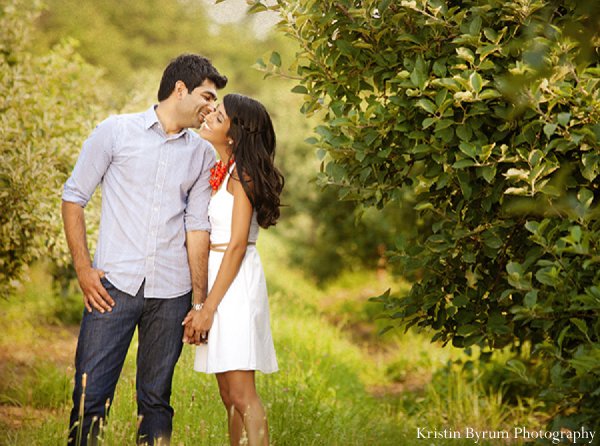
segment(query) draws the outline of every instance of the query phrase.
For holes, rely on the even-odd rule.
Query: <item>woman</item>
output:
[[[222,400],[227,411],[231,445],[239,445],[244,428],[250,445],[268,445],[268,428],[265,412],[255,387],[255,370],[270,374],[278,369],[270,328],[266,283],[262,266],[255,245],[260,227],[266,228],[275,224],[280,214],[280,195],[285,181],[273,163],[275,151],[275,135],[269,114],[259,102],[239,94],[229,94],[212,114],[207,115],[200,131],[202,137],[212,143],[221,158],[212,171],[211,184],[214,192],[209,205],[209,217],[211,222],[210,249],[208,273],[209,291],[206,301],[184,319],[203,340],[208,335],[207,343],[197,346],[194,369],[201,372],[216,374]]]

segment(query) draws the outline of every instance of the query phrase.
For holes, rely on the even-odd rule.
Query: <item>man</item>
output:
[[[200,126],[206,115],[214,109],[217,92],[228,82],[205,57],[185,54],[173,60],[164,71],[158,93],[159,104],[142,113],[112,116],[99,124],[86,141],[73,172],[64,187],[62,210],[65,231],[86,308],[81,325],[75,361],[75,382],[68,444],[87,444],[88,432],[90,444],[97,444],[99,420],[105,418],[134,332],[138,328],[137,376],[136,381],[138,411],[141,421],[138,430],[138,442],[152,445],[157,437],[168,442],[171,436],[173,411],[170,405],[171,383],[175,365],[181,353],[184,334],[182,321],[190,309],[192,282],[195,304],[206,299],[207,261],[209,242],[207,208],[210,196],[209,171],[215,161],[214,151],[208,143],[187,128]],[[92,264],[86,241],[84,208],[99,183],[102,188],[102,209],[99,238]]]

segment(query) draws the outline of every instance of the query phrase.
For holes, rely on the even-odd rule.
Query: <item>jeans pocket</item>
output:
[[[100,278],[100,281],[104,288],[108,290],[109,289],[115,289],[114,285],[105,277],[107,276],[104,276]]]

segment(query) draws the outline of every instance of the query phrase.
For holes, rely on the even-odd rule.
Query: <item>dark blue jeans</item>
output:
[[[99,420],[106,418],[134,331],[138,328],[137,374],[136,379],[138,414],[142,419],[138,429],[138,442],[153,445],[156,438],[171,439],[173,410],[170,404],[171,386],[175,365],[182,350],[183,327],[181,323],[191,306],[191,293],[172,299],[158,299],[144,298],[144,284],[134,297],[117,289],[107,279],[102,279],[102,283],[115,302],[112,312],[101,313],[95,309],[91,314],[84,310],[75,358],[75,384],[73,394],[73,406],[70,419],[69,444],[75,446],[78,434],[78,422],[80,418],[83,374],[87,374],[83,420],[80,431],[81,445],[98,445]]]

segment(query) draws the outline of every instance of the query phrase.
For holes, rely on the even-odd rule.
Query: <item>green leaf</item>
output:
[[[525,228],[532,233],[536,234],[538,233],[539,223],[536,221],[527,221],[525,224]]]
[[[422,122],[422,128],[425,129],[426,129],[435,123],[435,122],[439,119],[435,117],[431,117],[429,118],[425,118]]]
[[[571,114],[568,112],[562,112],[564,113],[559,113],[557,116],[557,121],[560,125],[565,126],[568,124],[571,117]]]
[[[281,57],[279,53],[275,51],[271,53],[270,59],[270,63],[277,67],[280,67],[281,65]]]
[[[462,159],[456,162],[451,166],[456,169],[461,169],[471,167],[476,165],[476,162],[470,159]]]
[[[464,295],[458,294],[460,295],[455,295],[452,300],[452,304],[457,307],[463,307],[468,305],[469,301],[468,297]]]
[[[466,336],[478,331],[479,328],[475,325],[470,324],[467,324],[459,326],[456,332],[459,336]]]
[[[509,273],[508,280],[509,284],[515,288],[519,290],[531,290],[531,273],[525,274],[522,267],[519,263],[515,262],[509,262],[506,267],[507,272]]]
[[[498,38],[498,34],[497,31],[492,28],[487,27],[485,28],[484,29],[484,34],[487,39],[492,42],[496,42]]]
[[[473,345],[481,345],[481,342],[484,340],[484,336],[476,334],[473,334],[475,335],[467,336],[464,340],[464,346],[465,348],[469,347]]]
[[[437,108],[436,106],[432,101],[428,99],[423,98],[418,100],[416,105],[420,107],[426,111],[431,114],[435,114],[436,110],[437,112]]]
[[[459,147],[460,151],[471,158],[475,159],[476,157],[476,146],[473,144],[463,141],[459,144]]]
[[[537,271],[535,275],[536,279],[541,283],[553,287],[557,286],[559,283],[557,270],[553,267],[546,267]]]
[[[347,42],[347,41],[339,39],[335,41],[336,46],[339,48],[341,53],[345,55],[352,56],[355,51],[351,43]]]
[[[488,184],[493,184],[496,174],[496,166],[492,165],[493,166],[485,166],[479,169],[479,173],[480,172],[482,176]]]
[[[528,161],[531,166],[537,166],[544,156],[543,152],[540,150],[532,150],[529,155],[528,157]]]
[[[583,320],[576,318],[569,318],[570,322],[576,326],[583,334],[587,336],[588,334],[588,329],[587,325]]]
[[[600,156],[593,153],[583,153],[581,157],[581,161],[582,167],[580,167],[582,175],[589,181],[594,181],[600,173]]]
[[[460,58],[467,61],[472,64],[474,63],[474,56],[473,52],[469,49],[465,47],[461,47],[456,49],[456,52],[459,58]]]
[[[443,59],[439,59],[434,62],[432,68],[433,73],[437,76],[440,77],[445,77],[447,73],[446,60],[445,58]]]
[[[557,345],[560,347],[558,348],[562,348],[562,344],[565,337],[571,326],[569,325],[565,325],[565,326],[561,331],[557,339]]]
[[[532,290],[527,293],[526,294],[523,301],[524,305],[528,308],[533,308],[537,302],[538,290]]]
[[[487,46],[477,48],[476,53],[480,55],[480,60],[484,60],[487,56],[501,49],[502,48],[497,45],[493,44],[489,45],[485,45]]]
[[[297,85],[293,88],[292,88],[291,92],[299,94],[308,94],[308,91],[306,87],[302,85]]]
[[[512,359],[507,361],[507,365],[511,370],[515,372],[519,375],[521,376],[526,375],[527,370],[524,364],[520,361],[516,359]]]
[[[467,175],[461,175],[461,172],[465,172],[463,171],[459,171],[458,177],[459,183],[463,196],[466,200],[470,200],[472,193],[472,188]]]
[[[478,72],[474,71],[469,77],[469,82],[472,89],[477,93],[481,91],[483,83],[483,81],[481,77]]]
[[[257,1],[250,8],[249,7],[247,12],[251,14],[268,11],[268,8],[263,4],[259,1]],[[224,1],[225,0],[219,0],[217,3]]]
[[[507,172],[503,175],[507,178],[513,180],[520,180],[524,181],[528,180],[530,172],[530,171],[525,170],[523,169],[511,168],[507,170]]]
[[[436,123],[435,132],[441,132],[441,131],[449,128],[454,125],[454,121],[450,119],[441,119]]]
[[[549,123],[544,125],[543,130],[547,138],[550,138],[554,133],[557,127],[557,124]]]
[[[485,89],[479,94],[479,98],[485,100],[497,98],[502,97],[502,94],[496,90],[491,88],[487,88],[489,89]]]
[[[418,87],[421,91],[424,88],[427,77],[426,68],[424,64],[423,59],[419,57],[415,66],[413,70],[410,75],[410,78],[414,86]]]
[[[414,206],[414,209],[418,211],[420,211],[432,209],[434,208],[432,204],[429,202],[421,202]]]
[[[475,16],[473,20],[471,22],[469,26],[469,34],[473,35],[478,36],[480,32],[482,23],[482,20],[480,16]]]
[[[456,134],[462,141],[466,141],[466,142],[470,141],[471,138],[473,134],[471,127],[469,124],[464,124],[460,125],[456,125]]]
[[[504,194],[509,195],[514,195],[525,196],[529,195],[529,189],[526,187],[508,187],[504,192]]]
[[[581,188],[578,193],[577,196],[578,201],[582,204],[583,208],[586,210],[590,209],[594,199],[594,193],[590,190],[586,188]]]
[[[582,230],[580,226],[572,226],[570,229],[570,235],[573,241],[577,243],[581,241],[582,234]]]
[[[484,244],[490,248],[495,249],[499,249],[503,244],[502,240],[497,236],[491,232],[487,230],[484,234],[483,239]]]

